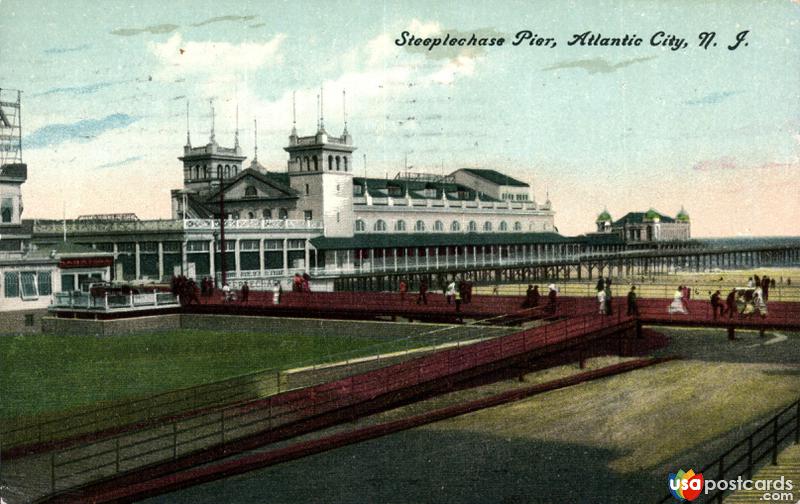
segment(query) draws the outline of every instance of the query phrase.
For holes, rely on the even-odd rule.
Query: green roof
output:
[[[575,239],[588,245],[621,245],[625,243],[623,239],[616,233],[592,233],[576,237]]]
[[[425,199],[442,199],[442,193],[444,192],[448,200],[454,200],[471,201],[476,199],[476,194],[481,201],[500,201],[487,195],[478,193],[473,189],[460,184],[428,181],[353,177],[353,185],[366,186],[370,196],[376,198],[396,197],[400,198]],[[388,187],[400,187],[400,193],[395,196],[389,196]],[[435,197],[427,197],[422,194],[425,189],[433,189],[437,192]],[[458,196],[459,192],[463,193],[463,197]]]
[[[600,214],[599,214],[596,220],[596,222],[600,222],[611,221],[613,220],[611,216],[607,210],[605,210]]]
[[[464,168],[462,170],[471,174],[489,181],[498,185],[522,187],[528,187],[530,185],[494,170],[486,169]]]
[[[652,219],[658,215],[660,222],[671,223],[676,221],[672,218],[660,213],[652,209],[647,212],[630,212],[618,220],[614,222],[614,226],[628,224],[640,224],[648,220],[654,220]]]
[[[677,215],[675,219],[679,222],[689,222],[690,220],[689,215],[683,207],[681,207],[681,209]]]
[[[410,233],[406,234],[372,233],[357,234],[351,238],[338,238],[318,237],[310,240],[311,244],[319,250],[332,250],[407,247],[446,246],[465,246],[533,244],[572,243],[577,240],[551,232],[541,233]]]

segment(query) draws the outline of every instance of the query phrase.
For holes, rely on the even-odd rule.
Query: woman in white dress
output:
[[[753,296],[753,302],[755,311],[759,313],[762,318],[767,317],[767,305],[764,299],[762,288],[760,287],[755,289]]]
[[[680,314],[688,314],[683,301],[683,293],[680,287],[673,293],[673,299],[672,303],[668,306],[668,313],[671,314],[679,313]]]
[[[605,292],[604,290],[598,290],[597,293],[597,300],[599,305],[599,309],[598,313],[602,315],[606,313],[605,306],[606,297]]]

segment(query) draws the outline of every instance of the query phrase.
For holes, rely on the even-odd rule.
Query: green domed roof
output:
[[[683,207],[682,207],[676,217],[676,220],[680,222],[689,222],[690,220],[689,214],[686,211]]]
[[[601,222],[612,221],[612,218],[608,211],[604,209],[604,211],[600,214],[598,216],[596,220],[596,222]]]
[[[645,220],[655,221],[656,220],[660,220],[661,216],[658,212],[651,208],[646,212],[645,216]]]

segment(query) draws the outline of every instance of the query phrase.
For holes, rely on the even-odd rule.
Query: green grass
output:
[[[728,342],[724,331],[664,329],[672,343],[663,353],[684,355],[684,359],[551,392],[231,478],[202,485],[146,501],[150,503],[228,502],[233,504],[251,502],[267,487],[272,503],[308,502],[331,503],[376,502],[388,503],[435,502],[572,504],[579,502],[632,503],[655,502],[667,493],[666,474],[680,467],[700,469],[800,394],[800,334],[784,333],[789,339],[770,343],[773,333],[761,340],[757,333],[739,331],[740,341]]]
[[[453,337],[451,333],[402,339],[387,342],[385,338],[353,337],[342,335],[312,336],[288,333],[222,333],[202,331],[179,330],[171,332],[114,337],[35,335],[0,338],[0,418],[11,418],[65,410],[94,403],[140,397],[211,382],[265,369],[289,369],[298,366],[337,361],[355,357],[402,350],[444,341]]]

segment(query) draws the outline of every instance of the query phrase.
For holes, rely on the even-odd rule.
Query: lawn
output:
[[[11,418],[65,410],[84,405],[144,396],[195,385],[213,382],[259,370],[272,369],[281,370],[316,363],[333,362],[349,358],[408,349],[453,339],[453,331],[447,331],[387,342],[385,338],[353,337],[346,335],[307,335],[284,332],[262,333],[231,332],[224,333],[190,330],[114,337],[34,335],[0,338],[0,418]]]
[[[770,333],[763,341],[756,333],[741,331],[741,341],[727,342],[724,330],[693,331],[666,329],[672,345],[663,352],[683,355],[685,359],[548,393],[235,477],[191,488],[146,501],[152,503],[226,502],[237,503],[268,501],[273,503],[442,502],[575,504],[585,502],[621,503],[655,502],[667,493],[666,474],[680,467],[698,469],[800,394],[800,335],[785,333],[783,340]]]

